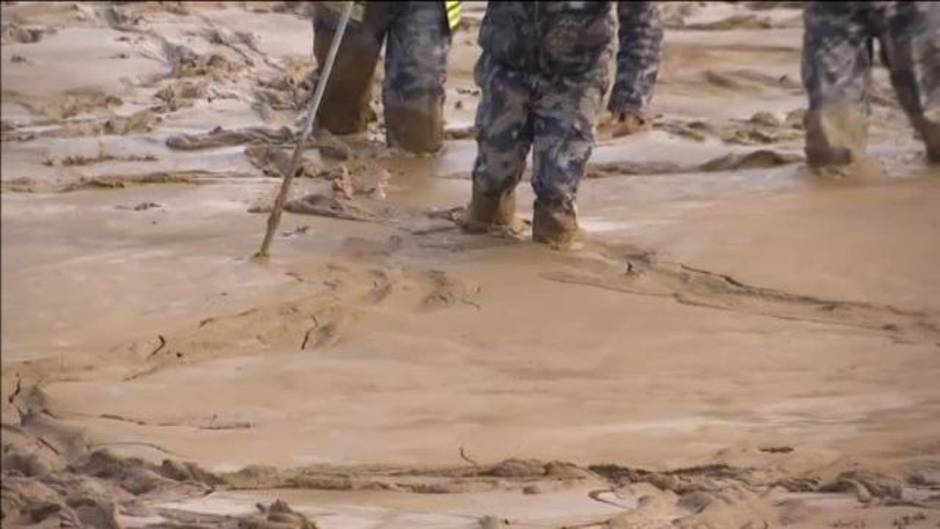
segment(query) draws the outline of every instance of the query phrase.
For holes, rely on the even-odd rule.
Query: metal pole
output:
[[[334,34],[326,60],[323,66],[313,98],[312,105],[303,130],[297,143],[290,163],[289,170],[284,176],[280,190],[277,196],[267,223],[267,229],[260,250],[254,257],[269,257],[269,249],[278,226],[294,175],[302,158],[304,147],[312,131],[314,122],[324,95],[327,83],[340,45],[354,6],[354,2],[349,1],[340,19],[339,24]]]

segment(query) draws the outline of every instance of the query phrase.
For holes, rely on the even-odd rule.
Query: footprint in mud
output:
[[[424,296],[421,305],[424,310],[436,310],[451,307],[459,303],[468,304],[480,310],[480,306],[474,299],[481,291],[479,284],[456,278],[448,273],[441,270],[430,270],[425,275],[425,279],[430,285],[430,292]]]

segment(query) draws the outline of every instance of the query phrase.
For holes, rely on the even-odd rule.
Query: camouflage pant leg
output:
[[[863,6],[864,2],[810,2],[804,13],[804,35],[802,61],[802,78],[809,100],[809,109],[805,117],[806,141],[805,149],[808,162],[813,165],[837,165],[848,164],[863,158],[867,140],[867,126],[866,117],[869,111],[869,87],[871,76],[873,38],[868,26],[868,10]]]
[[[565,78],[554,81],[540,91],[540,96],[534,105],[533,128],[534,143],[533,154],[533,187],[538,201],[547,204],[573,207],[579,184],[585,172],[586,164],[593,149],[596,114],[600,107],[606,85],[606,61],[600,68],[582,78]]]
[[[429,2],[407,2],[399,5],[389,28],[385,61],[386,74],[383,90],[383,96],[388,144],[414,152],[436,152],[443,146],[443,109],[447,61],[451,40],[443,1]]]
[[[474,192],[492,198],[496,198],[510,194],[522,178],[532,141],[531,88],[525,74],[500,65],[484,52],[477,64],[474,72],[476,83],[481,89],[481,98],[477,109],[476,120],[478,153],[472,172]]]
[[[935,162],[940,162],[940,4],[932,2],[898,2],[888,6],[884,15],[884,29],[881,42],[891,79],[901,105],[924,140],[929,158]]]
[[[372,80],[385,35],[385,25],[374,9],[366,9],[366,19],[361,22],[350,21],[340,45],[317,119],[319,125],[336,134],[350,134],[364,131],[372,114],[370,104]],[[324,64],[339,20],[339,13],[322,4],[317,6],[314,15],[314,54],[319,66]]]

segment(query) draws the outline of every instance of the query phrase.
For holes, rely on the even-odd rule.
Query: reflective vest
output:
[[[455,31],[458,27],[460,23],[462,14],[462,2],[458,0],[447,0],[444,2],[448,25],[451,31]],[[366,6],[364,1],[355,1],[351,16],[352,20],[361,23],[364,19]],[[321,3],[337,13],[341,13],[345,10],[346,1],[329,1]]]
[[[459,26],[461,20],[462,10],[462,2],[458,0],[448,0],[444,2],[447,15],[448,24],[451,31],[455,31]]]

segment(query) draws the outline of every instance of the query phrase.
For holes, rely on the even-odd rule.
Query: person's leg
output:
[[[867,116],[869,112],[869,99],[868,88],[871,75],[872,53],[872,37],[869,30],[866,2],[810,2],[804,13],[805,26],[802,61],[802,78],[809,100],[809,107],[805,119],[805,150],[809,164],[813,166],[835,166],[846,165],[864,158],[867,141]]]
[[[380,3],[374,3],[379,7],[371,6],[367,9],[363,20],[349,22],[338,52],[317,118],[318,125],[335,134],[350,134],[365,131],[373,111],[370,107],[371,84],[383,41],[388,20]],[[315,5],[314,20],[314,54],[318,64],[318,70],[314,76],[314,82],[319,74],[319,66],[325,63],[341,12],[335,5],[342,4],[322,2]]]
[[[532,126],[530,103],[531,91],[524,73],[505,68],[494,61],[484,52],[475,68],[475,79],[481,90],[481,97],[477,111],[476,119],[478,154],[472,172],[472,198],[464,223],[464,228],[474,232],[487,231],[492,228],[512,228],[515,209],[515,189],[522,177],[532,140]]]
[[[533,237],[535,241],[564,246],[572,243],[578,230],[575,203],[578,187],[593,148],[595,119],[602,100],[604,89],[602,84],[577,78],[567,78],[556,81],[545,87],[535,105],[533,131],[534,136],[532,185],[536,195],[533,222]],[[602,74],[588,77],[607,77]]]
[[[412,152],[429,153],[437,152],[443,146],[444,126],[443,106],[444,102],[447,60],[451,41],[451,36],[443,1],[429,2],[405,2],[398,5],[388,32],[385,65],[386,73],[383,90],[383,97],[388,146],[399,147]]]
[[[931,163],[940,163],[940,4],[933,2],[896,2],[887,7],[884,13],[884,29],[881,40],[886,61],[891,73],[890,77],[900,103],[924,141],[928,159]]]

